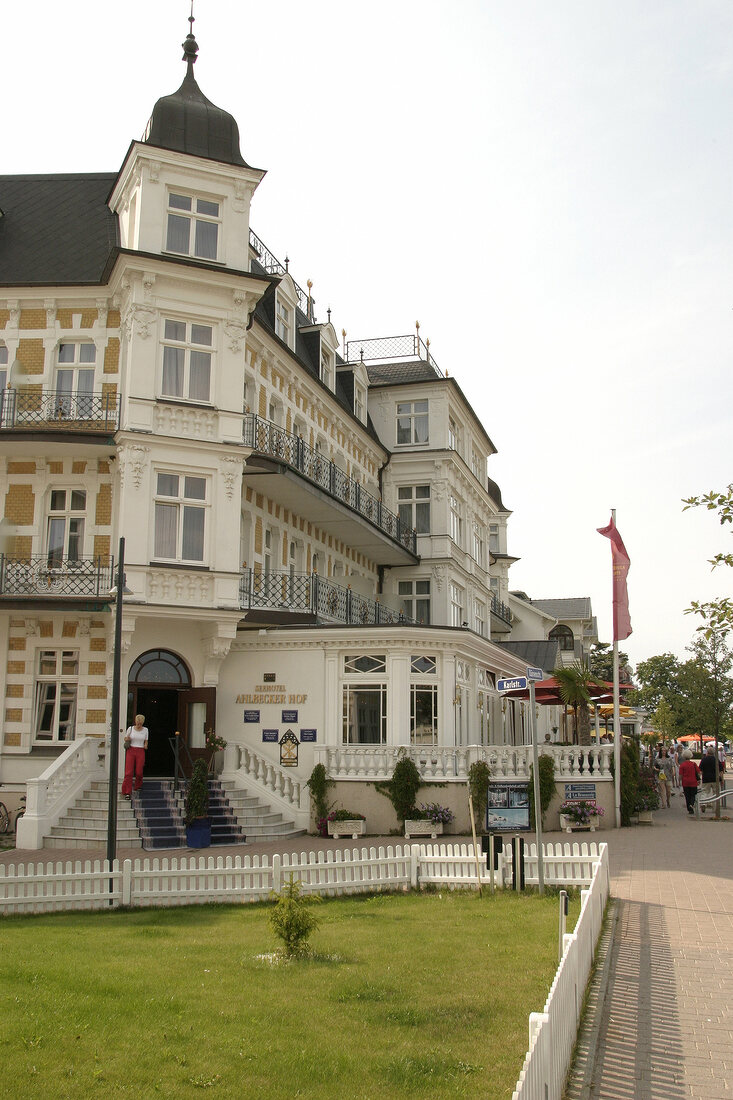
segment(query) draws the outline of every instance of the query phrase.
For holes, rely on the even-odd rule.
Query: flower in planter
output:
[[[207,750],[215,752],[226,748],[227,744],[226,740],[216,734],[214,730],[210,726],[205,733],[205,746]]]
[[[336,821],[338,822],[352,820],[366,820],[365,815],[358,812],[352,811],[345,809],[337,809],[330,812],[325,819],[326,823]]]
[[[576,824],[583,825],[589,824],[592,818],[597,817],[604,816],[604,809],[593,800],[577,800],[575,801],[564,801],[560,807],[560,813],[567,817]]]
[[[652,811],[660,809],[660,799],[658,793],[653,790],[641,791],[640,789],[634,808],[635,813]]]
[[[417,820],[428,820],[435,824],[440,824],[447,825],[452,823],[454,819],[453,811],[449,808],[436,803],[429,804],[421,804],[416,808],[412,819]]]

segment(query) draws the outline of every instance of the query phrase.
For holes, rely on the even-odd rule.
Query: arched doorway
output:
[[[142,653],[131,666],[128,682],[127,721],[129,726],[137,713],[144,713],[149,734],[145,771],[148,776],[170,777],[174,772],[174,752],[172,741],[177,730],[182,743],[186,745],[192,758],[207,755],[205,747],[205,730],[214,727],[215,715],[215,688],[192,688],[190,670],[184,661],[176,654],[161,648]],[[182,749],[179,757],[187,772],[188,755]]]

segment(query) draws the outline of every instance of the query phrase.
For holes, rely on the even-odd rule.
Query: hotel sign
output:
[[[237,694],[235,701],[238,704],[272,704],[276,705],[305,703],[308,697],[306,693],[290,693],[285,685],[273,683],[263,683],[255,686],[254,692],[248,693]]]

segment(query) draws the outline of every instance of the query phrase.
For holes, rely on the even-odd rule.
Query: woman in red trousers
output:
[[[122,795],[130,801],[134,779],[135,783],[135,789],[139,790],[142,786],[144,765],[149,733],[148,729],[144,726],[145,716],[140,714],[135,716],[135,722],[126,732],[124,741],[126,749],[125,772],[122,788]]]

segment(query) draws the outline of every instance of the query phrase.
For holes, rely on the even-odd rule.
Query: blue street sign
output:
[[[544,675],[542,669],[534,667],[528,666],[527,669],[527,677],[529,680],[540,681],[544,679]]]
[[[509,691],[527,689],[527,677],[520,676],[512,679],[501,679],[497,681],[497,691]]]

